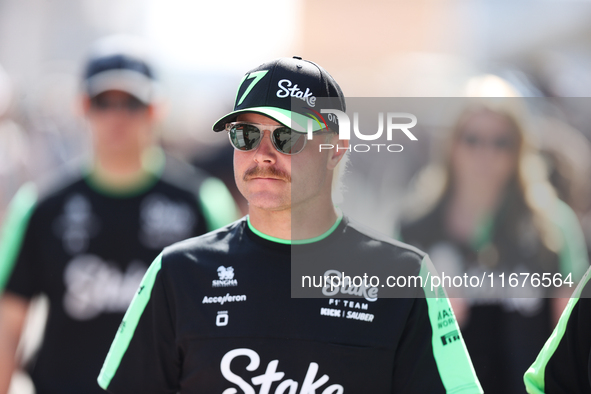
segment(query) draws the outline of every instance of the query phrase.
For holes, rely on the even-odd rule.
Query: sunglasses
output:
[[[91,107],[98,111],[104,112],[114,110],[124,110],[130,113],[137,113],[146,110],[148,106],[136,98],[132,96],[122,100],[114,100],[100,95],[91,99]]]
[[[467,133],[461,137],[461,141],[466,145],[471,148],[484,147],[489,146],[499,151],[511,151],[514,147],[514,139],[509,137],[500,137],[496,138],[488,139],[471,134]]]
[[[293,155],[301,152],[305,147],[307,138],[305,133],[297,132],[287,126],[279,125],[266,125],[254,123],[241,122],[226,123],[225,129],[229,132],[230,141],[235,149],[242,151],[250,151],[256,149],[259,145],[264,135],[264,130],[269,130],[271,133],[271,141],[276,150],[287,155]],[[331,131],[320,131],[313,134],[322,134],[331,133]]]

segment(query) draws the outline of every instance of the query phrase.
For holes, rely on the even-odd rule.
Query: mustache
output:
[[[282,180],[286,182],[291,183],[291,176],[286,172],[282,170],[275,167],[264,167],[262,168],[257,165],[246,170],[243,176],[243,180],[247,181],[253,178],[257,178],[261,177],[266,178],[274,178]]]

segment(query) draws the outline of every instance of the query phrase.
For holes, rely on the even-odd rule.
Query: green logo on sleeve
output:
[[[441,337],[442,342],[443,346],[445,346],[456,341],[460,341],[460,335],[458,330],[454,330],[442,336]]]

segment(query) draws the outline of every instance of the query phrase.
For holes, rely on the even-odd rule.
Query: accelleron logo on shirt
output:
[[[218,304],[222,305],[227,302],[237,302],[246,301],[246,295],[230,295],[228,292],[226,295],[222,296],[215,296],[211,297],[205,296],[202,302],[204,304],[212,303],[213,304],[220,303]]]

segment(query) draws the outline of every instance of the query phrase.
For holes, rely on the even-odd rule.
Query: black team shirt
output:
[[[345,258],[382,261],[388,264],[404,266],[403,272],[423,273],[432,266],[425,254],[400,242],[367,234],[344,217],[335,224],[327,236],[313,243],[293,245],[279,243],[260,233],[244,218],[222,229],[166,248],[150,267],[117,333],[98,380],[100,385],[112,393],[324,393],[481,393],[480,387],[446,298],[363,298],[291,298],[290,288],[292,255],[295,250],[313,257],[320,246],[328,250],[336,259]]]

